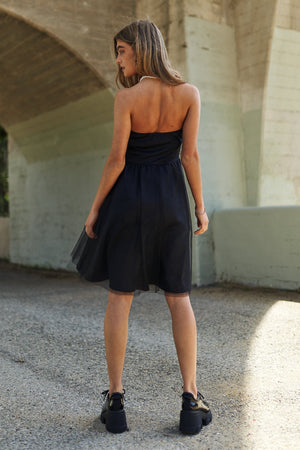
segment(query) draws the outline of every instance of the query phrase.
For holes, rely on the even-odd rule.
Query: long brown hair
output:
[[[130,77],[125,77],[119,66],[116,81],[117,86],[121,85],[125,87],[130,87],[138,83],[139,79],[145,75],[158,77],[167,84],[172,85],[178,85],[185,82],[177,71],[173,69],[169,60],[164,40],[160,31],[156,25],[148,20],[138,20],[125,27],[114,36],[114,46],[115,56],[118,57],[117,40],[120,40],[129,44],[134,49],[136,56],[137,73]]]

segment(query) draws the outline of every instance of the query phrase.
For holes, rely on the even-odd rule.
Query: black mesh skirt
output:
[[[191,288],[191,246],[192,232],[189,205],[179,153],[181,140],[181,130],[168,133],[131,133],[126,158],[126,166],[101,206],[94,230],[98,239],[90,239],[83,230],[72,252],[72,260],[80,274],[86,279],[93,282],[106,282],[110,289],[123,292],[146,291],[153,287],[172,293],[182,293],[189,292]]]

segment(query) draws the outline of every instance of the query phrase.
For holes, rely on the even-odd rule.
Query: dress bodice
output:
[[[142,133],[131,131],[126,152],[126,163],[141,164],[165,164],[178,159],[182,141],[182,129],[168,132],[162,132]]]

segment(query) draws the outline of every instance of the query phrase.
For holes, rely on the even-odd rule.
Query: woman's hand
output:
[[[89,214],[85,223],[85,229],[87,236],[93,239],[97,239],[97,237],[93,229],[98,217],[98,211],[91,210]]]
[[[207,232],[209,222],[207,214],[205,209],[204,207],[204,211],[195,210],[195,214],[197,219],[197,223],[198,229],[193,233],[196,235],[203,234],[206,230]]]

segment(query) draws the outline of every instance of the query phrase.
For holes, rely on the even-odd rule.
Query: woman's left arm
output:
[[[128,93],[126,89],[122,89],[116,93],[114,104],[114,125],[111,149],[103,170],[97,192],[85,224],[86,232],[90,238],[96,238],[93,228],[98,216],[99,210],[104,200],[114,185],[125,166],[125,156],[129,137],[131,129],[131,119],[128,98]]]

